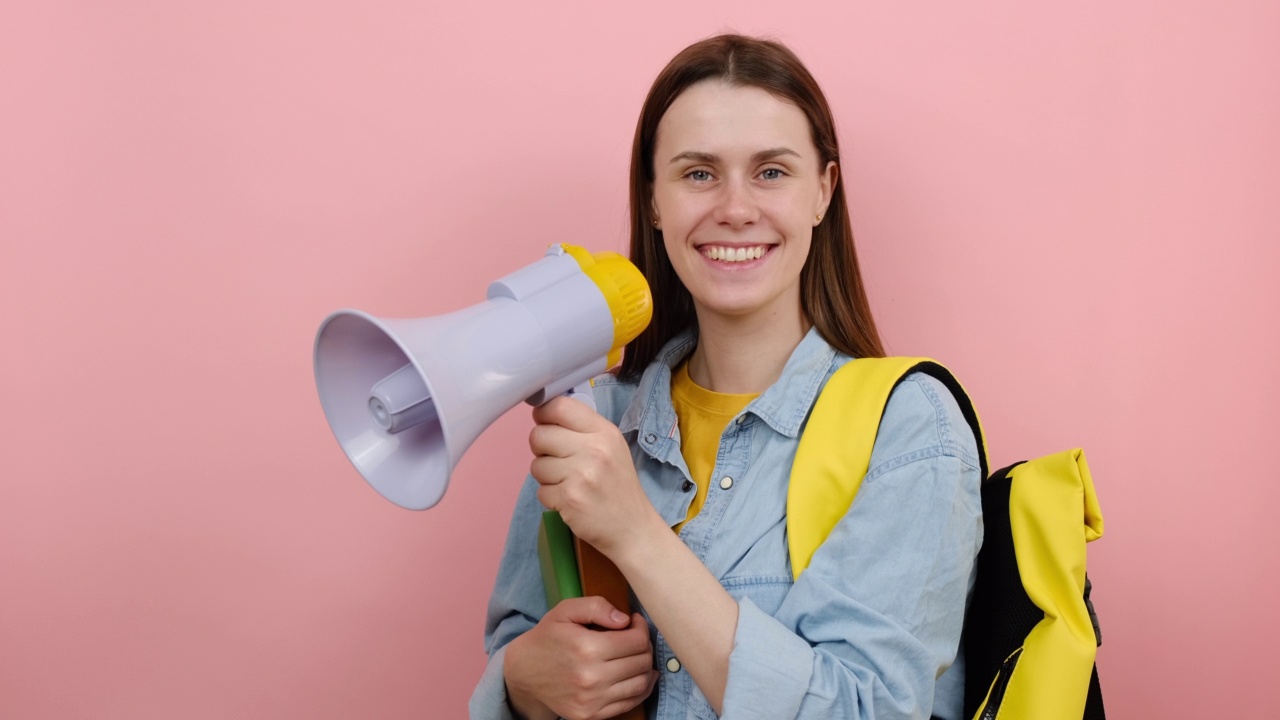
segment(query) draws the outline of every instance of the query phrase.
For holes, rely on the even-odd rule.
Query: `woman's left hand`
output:
[[[535,457],[530,466],[531,473],[540,485],[537,498],[545,507],[559,511],[563,519],[577,536],[611,558],[620,549],[634,543],[657,515],[640,484],[629,447],[617,427],[581,402],[567,397],[558,397],[534,409],[533,418],[537,424],[530,434],[529,445]]]

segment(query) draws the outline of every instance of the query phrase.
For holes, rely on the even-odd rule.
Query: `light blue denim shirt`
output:
[[[961,718],[963,669],[955,664],[967,599],[982,538],[979,461],[974,437],[949,391],[930,376],[911,374],[890,396],[875,443],[869,471],[852,507],[813,557],[810,567],[793,584],[786,539],[786,495],[791,464],[809,412],[829,376],[848,359],[811,330],[795,349],[778,381],[745,408],[723,433],[705,507],[681,529],[680,537],[736,600],[740,608],[723,704],[724,718],[869,718]],[[693,496],[670,396],[671,371],[694,348],[696,336],[685,332],[666,345],[636,383],[605,376],[596,380],[595,396],[600,413],[617,424],[629,442],[641,482],[655,508],[671,526],[684,519]],[[485,638],[490,661],[470,701],[472,719],[510,719],[502,671],[505,646],[547,612],[536,551],[536,534],[542,508],[536,498],[536,482],[528,478],[520,493],[488,611]],[[679,667],[663,634],[651,625],[659,684],[648,702],[650,719],[709,719],[717,717],[687,671]]]

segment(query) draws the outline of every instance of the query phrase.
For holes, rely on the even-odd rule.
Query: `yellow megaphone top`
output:
[[[609,251],[591,252],[579,246],[560,243],[561,248],[577,262],[584,273],[599,289],[606,300],[612,316],[614,327],[614,337],[607,361],[609,367],[614,367],[620,362],[622,348],[641,333],[651,320],[653,311],[652,295],[646,280],[638,268],[622,255]]]

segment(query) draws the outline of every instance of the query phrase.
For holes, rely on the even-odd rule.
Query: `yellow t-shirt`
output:
[[[682,363],[673,376],[671,390],[672,403],[678,418],[682,453],[696,487],[696,492],[685,519],[673,528],[678,533],[685,523],[695,517],[704,505],[717,455],[721,437],[727,425],[758,394],[730,394],[714,392],[696,385],[689,376],[687,363]]]

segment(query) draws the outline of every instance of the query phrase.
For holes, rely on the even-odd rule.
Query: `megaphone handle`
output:
[[[574,546],[583,596],[602,596],[621,612],[631,613],[629,585],[620,570],[604,555],[587,543],[583,542],[573,535]],[[591,383],[587,381],[579,384],[567,391],[565,395],[585,404],[593,410],[596,410]]]
[[[581,540],[575,535],[574,542],[583,596],[601,596],[617,609],[630,615],[632,611],[629,586],[624,576],[614,563],[588,543]],[[632,709],[615,717],[611,720],[645,720],[644,702]]]
[[[587,381],[576,385],[564,393],[565,397],[570,397],[581,402],[589,407],[593,410],[598,410],[594,401],[594,397],[591,382]]]

